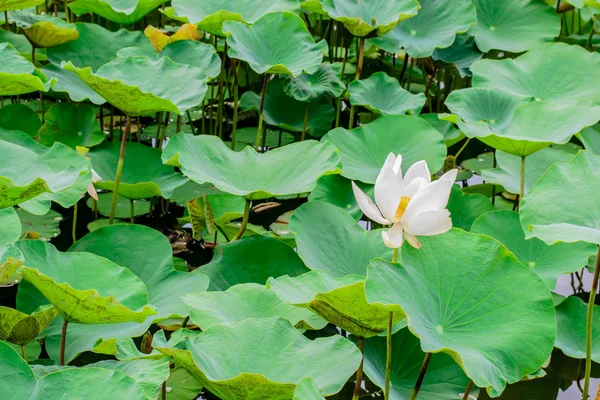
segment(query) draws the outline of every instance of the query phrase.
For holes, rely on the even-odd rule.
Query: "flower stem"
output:
[[[215,134],[222,138],[223,125],[222,120],[223,111],[224,95],[224,82],[226,71],[227,48],[227,44],[225,43],[222,60],[221,67],[221,74],[220,72],[218,87],[219,99],[217,115],[217,121],[215,127]]]
[[[119,159],[118,161],[116,174],[113,192],[111,208],[109,219],[109,225],[112,225],[114,222],[116,210],[118,199],[119,194],[118,193],[123,167],[125,155],[126,146],[127,138],[129,134],[131,126],[131,118],[127,116],[127,121],[125,131],[122,136]]]
[[[259,113],[259,118],[257,134],[255,145],[256,147],[256,151],[259,151],[259,148],[262,142],[263,131],[263,121],[264,105],[266,97],[267,88],[268,80],[268,74],[265,74],[264,78],[263,83]]]
[[[431,353],[426,353],[426,355],[423,363],[417,380],[413,390],[409,399],[410,400],[415,400],[419,392],[426,373],[431,356]]]
[[[61,334],[60,347],[60,352],[59,361],[61,366],[65,366],[64,356],[65,350],[66,338],[68,322],[65,318],[63,321]]]
[[[364,353],[364,338],[361,336],[359,336],[357,342],[358,340],[358,347],[361,353],[362,357],[361,362],[356,374],[356,381],[353,394],[352,400],[358,400],[360,393],[362,382],[363,371]]]
[[[462,400],[468,400],[469,398],[469,396],[473,386],[473,382],[474,381],[470,380],[468,385],[462,398]]]
[[[73,208],[73,214],[72,233],[72,238],[74,244],[77,240],[76,233],[77,224],[78,210],[78,203],[75,203],[74,207]]]
[[[305,111],[303,124],[303,128],[301,137],[301,141],[303,141],[305,140],[308,122],[309,114],[309,104],[311,104],[307,102],[305,105]]]
[[[232,126],[231,141],[231,149],[235,150],[237,130],[238,112],[239,90],[239,86],[237,70],[236,66],[235,59],[231,58],[232,71],[234,82],[233,97],[234,95],[233,114]]]
[[[231,241],[235,241],[241,238],[243,235],[246,229],[248,223],[250,210],[250,205],[251,201],[247,199],[246,200],[243,218],[242,223],[240,227],[240,229],[236,235]]]
[[[21,346],[22,356],[25,361],[28,362],[27,350],[26,349],[26,344],[21,344]]]
[[[386,341],[386,369],[384,389],[384,400],[390,400],[390,385],[391,375],[392,353],[392,334],[393,316],[393,312],[389,310],[388,315],[388,321]],[[393,263],[397,262],[398,252],[398,247],[393,249],[392,261]]]
[[[593,322],[593,314],[600,270],[600,249],[599,247],[593,278],[592,285],[589,297],[588,304],[586,327],[586,359],[584,381],[583,398],[584,400],[588,398],[589,384],[591,373],[592,362],[591,358],[592,344]]]
[[[518,202],[518,209],[520,210],[522,198],[523,198],[525,189],[525,156],[521,156],[521,161],[520,182],[520,190]]]
[[[131,224],[132,224],[136,223],[134,221],[135,215],[134,200],[132,199],[130,199],[130,220]]]
[[[454,157],[456,158],[454,159],[458,159],[459,156],[464,150],[470,142],[471,140],[472,139],[468,138],[463,145],[458,151]]]

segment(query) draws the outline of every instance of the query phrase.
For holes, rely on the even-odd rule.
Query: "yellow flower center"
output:
[[[395,222],[398,222],[404,214],[409,203],[411,199],[407,197],[401,197],[400,201],[395,213]]]

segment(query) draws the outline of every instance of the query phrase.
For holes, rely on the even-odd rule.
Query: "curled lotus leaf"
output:
[[[227,36],[223,29],[223,23],[227,21],[238,21],[250,25],[254,23],[263,16],[267,14],[287,11],[298,15],[300,11],[298,0],[205,0],[201,2],[193,0],[175,0],[171,2],[172,7],[168,8],[163,11],[168,17],[181,21],[196,24],[200,29],[219,36]]]
[[[200,34],[196,25],[192,24],[185,24],[178,28],[178,30],[173,35],[169,36],[160,30],[150,25],[144,30],[144,34],[148,37],[150,41],[157,51],[160,52],[169,44],[177,41],[188,40],[192,40],[196,41],[200,39]]]
[[[44,48],[59,45],[69,41],[79,38],[79,33],[75,24],[67,22],[60,18],[44,14],[36,14],[24,11],[12,11],[9,15],[12,20],[23,32],[34,48]]]
[[[329,49],[325,40],[316,43],[301,18],[289,12],[267,14],[256,20],[252,26],[248,26],[241,22],[233,21],[228,21],[223,24],[223,29],[227,34],[228,53],[229,57],[238,59],[248,62],[251,68],[258,73],[286,74],[296,78],[304,72],[311,74],[317,70],[323,59],[323,53]],[[268,38],[268,46],[265,46],[265,38]]]
[[[17,310],[7,307],[0,306],[0,340],[5,340],[18,345],[24,345],[32,341],[41,334],[57,315],[58,311],[52,306],[42,306],[30,315],[25,314]]]
[[[122,0],[118,1],[110,0],[76,0],[68,4],[69,9],[77,15],[92,13],[100,16],[108,20],[118,24],[128,25],[136,23],[153,10],[166,2],[168,0]]]
[[[24,9],[37,6],[45,2],[42,0],[2,0],[0,3],[0,12],[14,10]]]
[[[251,319],[229,325],[216,325],[199,334],[184,339],[171,347],[159,347],[158,343],[153,345],[159,352],[171,356],[177,364],[181,365],[213,393],[223,399],[235,400],[239,399],[256,400],[267,397],[276,400],[285,400],[293,398],[296,387],[306,378],[312,378],[317,388],[326,396],[336,394],[358,367],[361,358],[360,351],[349,341],[339,335],[311,340],[305,337],[286,320],[279,318]],[[331,368],[333,361],[337,367]]]
[[[288,75],[281,75],[280,78],[283,83],[283,89],[286,94],[301,102],[310,102],[322,96],[339,97],[345,91],[346,86],[339,77],[340,73],[338,68],[326,63],[320,64],[315,72],[311,74],[304,73],[296,77],[291,77]]]
[[[19,95],[37,91],[47,92],[55,81],[50,80],[39,70],[35,68],[33,64],[23,57],[19,53],[9,42],[0,43],[0,57],[3,61],[0,67],[0,96],[6,96]]]
[[[94,73],[90,67],[79,68],[68,62],[63,68],[76,73],[81,80],[87,84],[110,103],[130,116],[135,116],[151,114],[162,111],[170,112],[180,115],[187,110],[200,104],[203,100],[207,90],[206,75],[203,71],[196,67],[188,65],[178,64],[168,58],[162,58],[158,60],[152,60],[146,57],[125,57],[116,59],[102,66]],[[156,80],[157,75],[162,78]],[[184,75],[187,79],[180,79]]]

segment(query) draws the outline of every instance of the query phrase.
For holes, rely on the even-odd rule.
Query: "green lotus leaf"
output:
[[[76,73],[78,77],[114,106],[131,116],[151,114],[162,111],[172,112],[179,115],[202,102],[207,91],[206,76],[202,70],[193,66],[178,64],[168,58],[162,58],[158,60],[152,60],[146,57],[127,57],[116,59],[100,67],[97,72],[93,73],[91,67],[81,68],[76,67],[70,62],[62,67]],[[185,81],[179,78],[185,76]],[[162,79],[155,79],[158,75]]]
[[[450,212],[453,226],[464,230],[469,231],[473,223],[481,216],[493,210],[494,206],[491,202],[489,198],[481,194],[476,193],[472,194],[465,193],[458,185],[453,185],[451,193],[448,201],[447,208]]]
[[[277,218],[269,227],[270,231],[267,236],[276,238],[292,248],[296,247],[295,239],[295,235],[290,231],[289,226],[289,221],[295,210],[291,210],[284,213]]]
[[[228,34],[227,43],[230,48],[228,52],[229,57],[238,59],[248,62],[251,68],[258,73],[286,74],[296,78],[304,72],[311,74],[316,72],[323,59],[323,52],[328,50],[327,43],[323,41],[316,43],[300,17],[289,12],[266,14],[257,19],[252,26],[248,26],[241,22],[235,21],[227,21],[223,23],[223,31]],[[265,38],[269,38],[268,46],[265,46]]]
[[[64,160],[57,160],[55,156],[65,151],[57,145],[47,150],[46,154],[41,155],[24,146],[9,141],[13,136],[22,135],[22,139],[30,141],[35,144],[26,134],[14,131],[0,131],[0,152],[5,155],[3,166],[0,170],[0,208],[9,207],[26,202],[46,193],[60,197],[60,192],[67,190],[76,184],[81,174],[85,174],[86,170],[70,165],[65,165]],[[73,204],[61,203],[67,207]],[[60,198],[54,198],[60,202]]]
[[[27,182],[29,189],[25,189],[26,195],[32,195],[31,199],[21,199],[20,207],[35,215],[43,215],[48,213],[52,201],[59,203],[62,207],[70,207],[79,201],[92,179],[91,166],[88,160],[81,156],[74,150],[60,143],[56,143],[49,147],[44,146],[36,142],[26,134],[16,131],[6,131],[0,130],[0,145],[5,145],[17,152],[11,156],[17,158],[10,168],[20,168],[20,171],[13,171],[12,175],[18,177],[15,183],[22,182]],[[41,181],[45,176],[53,177],[51,181]],[[16,187],[17,192],[22,193],[23,188]],[[24,151],[23,157],[19,156],[19,151]],[[56,186],[59,190],[53,190]],[[35,177],[36,173],[41,175]],[[10,174],[6,176],[10,179]]]
[[[38,360],[42,352],[42,348],[39,340],[34,340],[25,345],[26,353],[29,362],[32,362]],[[19,345],[8,343],[17,353],[22,353],[22,347]]]
[[[278,277],[284,275],[297,276],[309,271],[293,249],[276,239],[257,235],[248,237],[240,240],[217,246],[212,261],[201,267],[200,271],[210,277],[209,291],[224,291],[233,286],[245,283],[255,283],[264,285],[270,277]]]
[[[182,293],[205,291],[208,285],[207,276],[197,272],[189,273],[174,270],[171,244],[166,237],[153,229],[139,225],[115,225],[98,229],[77,241],[69,251],[81,251],[93,253],[106,258],[120,265],[125,265],[144,282],[148,291],[149,300],[158,310],[158,314],[148,318],[141,324],[133,322],[114,324],[88,325],[74,324],[69,326],[64,359],[68,362],[84,351],[93,350],[114,355],[117,351],[117,340],[127,338],[141,336],[147,331],[152,322],[174,317],[179,318],[185,317],[188,313],[187,309],[180,299]],[[17,296],[17,308],[24,313],[48,302],[44,298],[36,300],[26,282],[22,282]],[[58,360],[62,320],[59,316],[47,329],[46,348],[52,359]]]
[[[323,137],[322,141],[329,141],[339,149],[344,170],[342,176],[367,183],[374,183],[387,156],[390,152],[403,155],[402,169],[407,170],[410,166],[418,161],[423,160],[427,162],[430,171],[437,171],[442,167],[447,151],[441,134],[422,119],[412,116],[393,115],[395,116],[384,116],[371,123],[349,130],[342,128],[336,128]]]
[[[291,400],[325,400],[319,389],[316,384],[312,378],[305,378],[299,383],[294,392],[294,396]]]
[[[97,71],[101,66],[115,59],[119,50],[128,47],[138,47],[142,49],[150,49],[155,53],[154,49],[149,41],[143,33],[138,31],[133,32],[123,29],[113,32],[104,28],[99,25],[87,23],[76,23],[77,30],[79,31],[79,39],[47,49],[48,59],[57,66],[61,65],[63,61],[70,62],[76,67],[81,68],[90,67],[93,71]]]
[[[465,169],[472,171],[478,175],[482,175],[483,171],[494,168],[494,162],[495,152],[487,152],[479,155],[476,158],[468,159],[462,162],[461,166]]]
[[[583,144],[585,148],[595,154],[600,155],[600,124],[595,124],[594,126],[583,129],[578,135],[579,138]]]
[[[283,276],[276,279],[270,277],[266,285],[285,303],[310,310],[335,325],[355,335],[363,337],[373,337],[387,330],[388,322],[388,309],[371,305],[367,303],[364,290],[365,277],[358,275],[348,275],[339,277],[322,270],[314,270],[296,277]],[[395,307],[393,317],[393,324],[400,322],[405,318],[400,308]]]
[[[20,239],[21,233],[21,228],[19,219],[16,212],[13,208],[2,208],[0,211],[0,246],[7,244],[11,244],[15,242]]]
[[[477,22],[477,17],[475,7],[470,0],[420,0],[419,3],[421,7],[418,11],[417,15],[399,23],[388,33],[383,36],[373,39],[373,43],[382,49],[390,53],[401,53],[403,49],[410,57],[422,58],[431,56],[436,48],[447,48],[453,44],[457,33],[464,33]]]
[[[14,47],[9,43],[0,43],[0,57],[3,61],[0,67],[0,96],[4,96],[19,95],[37,91],[47,92],[54,82],[53,80],[48,81],[47,77],[41,72],[35,68],[33,64],[20,55]]]
[[[0,129],[7,130],[17,130],[26,133],[30,136],[34,137],[37,136],[38,131],[42,124],[40,119],[36,112],[31,109],[31,108],[19,103],[8,104],[1,108],[0,109]]]
[[[129,25],[138,22],[153,10],[166,2],[166,0],[76,0],[68,5],[69,9],[78,16],[83,14],[92,13],[102,17],[117,24]]]
[[[27,235],[27,237],[37,237],[41,240],[49,240],[58,236],[61,231],[59,225],[63,219],[62,215],[54,210],[50,210],[46,213],[42,215],[36,215],[19,208],[16,209],[16,210],[23,235]]]
[[[62,143],[72,148],[76,148],[77,146],[90,147],[97,145],[104,140],[104,134],[96,117],[96,113],[94,107],[89,104],[74,105],[66,102],[53,104],[45,115],[45,122],[39,131],[40,143],[44,145],[49,146],[56,142]]]
[[[182,297],[182,301],[186,304],[190,312],[190,320],[197,325],[204,331],[217,324],[231,324],[251,318],[265,318],[280,317],[287,320],[293,325],[299,328],[320,330],[327,325],[327,321],[317,316],[312,311],[286,304],[281,301],[277,295],[263,286],[253,283],[234,285],[225,291],[215,291],[187,294]]]
[[[195,136],[178,134],[170,140],[162,155],[164,164],[178,166],[185,175],[197,183],[210,182],[224,192],[244,197],[249,200],[257,200],[280,195],[287,195],[308,192],[313,189],[320,176],[339,173],[339,155],[334,146],[327,142],[321,143],[310,140],[296,143],[261,154],[250,148],[246,148],[240,152],[235,152],[228,148],[218,137],[205,135]],[[232,175],[230,171],[238,171]]]
[[[310,102],[317,99],[322,96],[339,97],[345,91],[346,86],[339,78],[340,72],[330,64],[323,63],[319,65],[314,73],[310,74],[304,73],[296,77],[292,77],[288,75],[281,75],[280,78],[283,82],[283,89],[286,94],[301,102]]]
[[[508,384],[516,382],[539,369],[551,356],[556,330],[556,320],[550,291],[536,274],[524,266],[499,242],[489,237],[453,229],[446,234],[422,238],[422,249],[404,247],[400,255],[400,264],[393,264],[380,259],[371,261],[365,286],[367,301],[381,305],[400,306],[407,317],[410,330],[419,338],[424,352],[445,352],[457,361],[476,386],[487,389],[491,396],[497,397]]]
[[[443,136],[446,146],[449,147],[461,141],[466,136],[460,130],[456,128],[454,124],[450,122],[439,118],[440,114],[434,113],[425,113],[418,116],[423,119],[429,123],[433,127]]]
[[[322,6],[323,11],[333,19],[342,22],[347,29],[355,36],[362,37],[368,35],[374,35],[381,36],[393,29],[399,22],[415,16],[420,7],[419,3],[415,0],[375,0],[367,2],[354,0],[319,0]]]
[[[167,391],[168,389],[167,400],[187,400],[192,399],[200,393],[202,392],[202,384],[186,370],[176,365],[170,372],[169,378],[167,380]]]
[[[531,0],[472,0],[477,10],[477,24],[468,32],[475,37],[477,45],[484,53],[494,49],[518,53],[530,50],[546,42],[551,42],[560,32],[560,18],[553,8],[543,2]]]
[[[360,219],[363,215],[362,211],[358,205],[352,189],[351,181],[340,175],[329,175],[320,178],[315,188],[308,197],[309,201],[321,201],[335,205],[343,209],[355,219]],[[356,182],[360,188],[372,198],[373,196],[373,185],[364,184],[361,182]]]
[[[117,200],[117,206],[115,214],[115,218],[120,219],[130,219],[131,215],[131,200],[121,196],[119,196]],[[98,213],[107,218],[110,214],[112,203],[112,193],[100,193],[98,196],[97,207]],[[139,216],[149,214],[151,207],[151,202],[142,200],[134,200],[134,216]],[[87,204],[90,209],[93,209],[93,199],[88,197]]]
[[[350,101],[352,105],[364,106],[375,113],[382,115],[401,115],[407,113],[415,115],[419,114],[426,101],[426,97],[424,93],[413,94],[402,88],[397,79],[390,77],[384,72],[377,72],[366,79],[358,81],[356,80],[349,84],[348,89],[350,96]]]
[[[575,296],[569,297],[556,307],[557,329],[556,341],[555,346],[561,350],[566,355],[572,358],[579,359],[586,359],[586,324],[587,304],[582,300]],[[592,327],[592,348],[591,357],[594,362],[600,362],[600,306],[595,305]]]
[[[482,171],[482,176],[485,181],[503,186],[508,192],[518,194],[520,189],[521,158],[510,154],[499,151],[496,154],[497,168],[489,169]],[[525,193],[527,193],[530,189],[544,173],[548,167],[556,162],[565,162],[569,161],[573,158],[573,154],[564,150],[560,150],[548,147],[528,156],[525,163]]]
[[[20,277],[17,273],[18,268],[23,264],[23,255],[13,244],[21,237],[21,226],[16,211],[11,207],[0,209],[0,285],[11,285],[19,282]]]
[[[13,399],[30,399],[36,383],[36,379],[31,368],[11,346],[7,342],[0,341],[0,389],[4,393],[11,393]]]
[[[296,100],[292,97],[285,94],[285,93],[280,79],[269,82],[264,107],[264,120],[268,125],[277,126],[285,130],[296,132],[302,132],[304,124],[305,110],[305,103]],[[335,110],[331,103],[330,99],[323,97],[315,101],[309,103],[309,115],[307,125],[307,133],[314,137],[320,137],[330,130],[333,121],[335,117]],[[260,94],[248,91],[241,96],[240,103],[240,107],[242,111],[254,110],[259,112],[261,98]],[[257,140],[254,138],[253,143]]]
[[[263,133],[266,135],[265,142],[265,146],[269,148],[278,147],[288,144],[292,143],[294,140],[294,136],[290,133],[268,129]],[[245,127],[237,130],[236,137],[237,142],[250,144],[251,145],[255,144],[258,127]]]
[[[45,14],[36,14],[25,11],[12,11],[9,15],[11,20],[20,28],[33,46],[37,48],[44,48],[59,45],[69,41],[77,39],[79,35],[75,24],[69,23],[60,18]]]
[[[596,253],[596,246],[586,243],[557,243],[550,246],[535,237],[527,241],[519,220],[519,214],[509,210],[503,210],[486,213],[476,220],[472,227],[472,232],[486,235],[495,238],[506,246],[517,258],[524,265],[530,268],[539,275],[550,290],[554,290],[558,278],[564,274],[580,270],[588,264],[589,257]]]
[[[157,149],[136,143],[128,143],[119,190],[119,195],[128,199],[143,199],[155,196],[161,196],[169,199],[175,188],[184,184],[188,180],[171,168],[160,163],[161,152]],[[102,179],[94,184],[97,188],[113,191],[120,149],[120,142],[115,141],[94,147],[88,154],[95,171]]]
[[[0,11],[18,10],[37,6],[45,2],[42,0],[3,0],[0,4]]]
[[[600,213],[600,198],[596,195],[600,189],[600,157],[588,151],[582,151],[567,163],[557,163],[552,165],[548,169],[524,197],[521,206],[521,224],[527,238],[537,237],[549,245],[558,241],[569,242],[583,241],[589,243],[600,244],[600,224],[598,220]]]
[[[478,48],[473,37],[467,34],[461,34],[456,36],[454,43],[449,47],[435,50],[432,56],[433,60],[440,60],[447,63],[453,64],[457,69],[462,77],[471,76],[470,66],[475,62],[482,58],[483,54]]]
[[[264,398],[286,400],[292,398],[296,388],[304,378],[312,378],[315,384],[324,395],[336,394],[359,366],[361,358],[360,352],[352,343],[338,335],[312,341],[306,338],[287,321],[279,318],[245,320],[232,325],[216,325],[195,337],[185,339],[174,347],[157,348],[161,353],[172,356],[176,364],[180,364],[202,383],[207,389],[220,398],[233,400],[238,399],[256,400]],[[337,365],[335,369],[330,368],[333,362]]]
[[[5,340],[18,345],[24,345],[34,340],[52,321],[58,313],[56,309],[52,306],[43,306],[30,315],[25,314],[11,308],[0,306],[0,340]]]
[[[53,63],[49,63],[42,68],[42,70],[47,77],[56,81],[52,88],[55,93],[67,93],[70,99],[75,102],[81,102],[87,100],[97,105],[101,105],[107,102],[91,88],[79,79],[75,73],[63,69]]]
[[[90,253],[61,253],[49,243],[38,241],[24,241],[17,244],[18,248],[23,252],[27,266],[21,268],[23,277],[35,286],[48,301],[54,305],[59,313],[70,322],[85,324],[115,323],[132,321],[143,322],[147,316],[157,314],[152,306],[147,305],[147,292],[142,280],[126,269],[121,267],[106,259]]]
[[[236,21],[243,22],[250,25],[254,23],[266,14],[287,11],[297,14],[301,11],[297,0],[241,0],[231,1],[209,0],[199,2],[192,0],[176,0],[172,2],[172,8],[164,11],[167,16],[180,21],[194,23],[200,29],[219,36],[224,36],[227,34],[223,30],[223,23],[226,21]]]
[[[392,360],[390,380],[390,400],[404,400],[409,399],[425,356],[421,349],[419,340],[407,329],[402,329],[392,335]],[[454,400],[461,397],[469,382],[461,368],[449,355],[442,353],[433,355],[430,362],[418,396],[421,400]],[[386,350],[386,337],[372,337],[364,341],[364,371],[367,376],[374,384],[383,389],[385,380]],[[352,342],[356,342],[356,337],[351,337]]]

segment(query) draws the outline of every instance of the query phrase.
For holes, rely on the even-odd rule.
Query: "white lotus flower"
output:
[[[401,247],[405,238],[415,249],[421,246],[416,236],[431,236],[444,233],[452,227],[452,223],[449,212],[446,208],[451,190],[457,175],[456,169],[450,171],[445,174],[437,181],[431,182],[431,175],[425,161],[420,161],[412,165],[403,177],[401,169],[402,159],[401,155],[396,156],[391,152],[385,162],[376,181],[374,189],[375,203],[352,181],[352,187],[359,206],[365,215],[375,222],[385,225],[392,225],[391,229],[382,232],[384,243],[391,248],[397,248]]]
[[[93,183],[94,183],[99,181],[103,179],[92,169],[92,181],[88,184],[87,191],[87,192],[93,199],[98,200],[98,196],[97,192]]]

